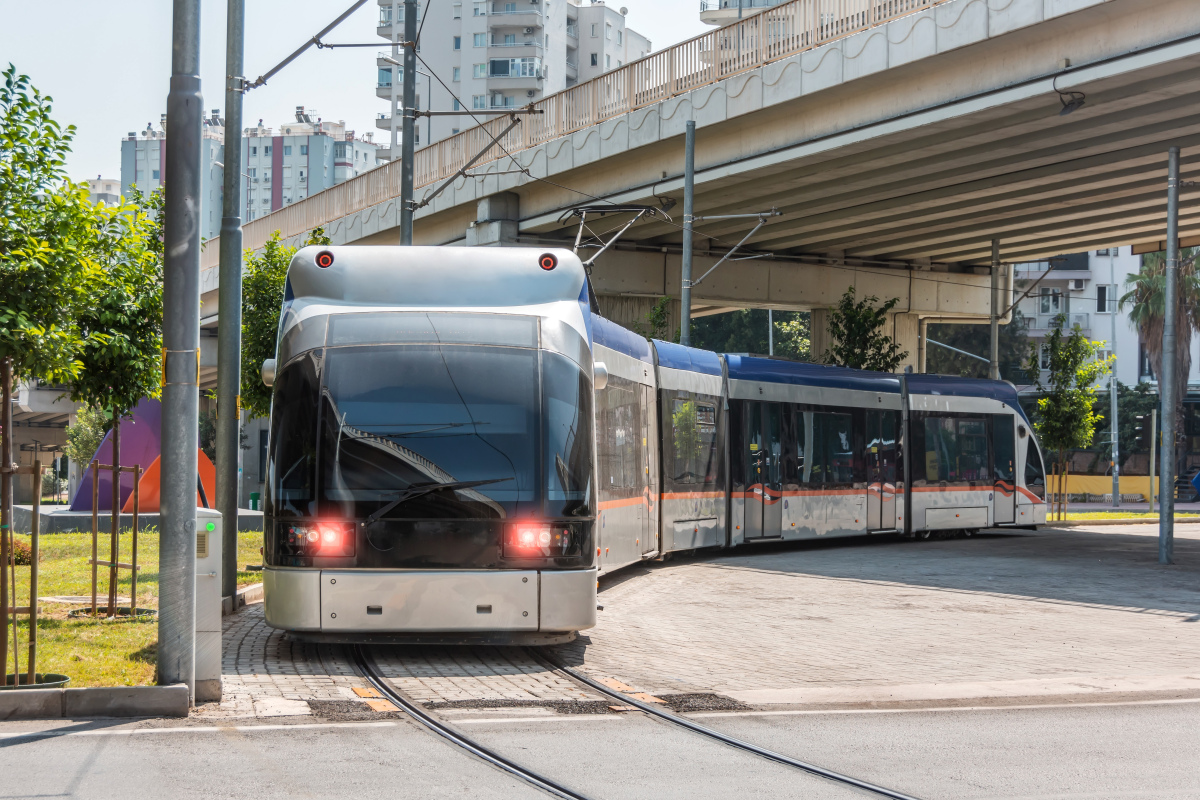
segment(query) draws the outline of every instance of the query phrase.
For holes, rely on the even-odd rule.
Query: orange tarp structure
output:
[[[158,456],[143,474],[138,486],[139,502],[139,513],[156,513],[160,511],[160,490],[161,456]],[[198,472],[206,497],[208,507],[215,508],[216,495],[215,490],[215,467],[202,450],[198,450]],[[122,513],[133,513],[133,496],[131,492],[122,509]],[[196,494],[196,507],[203,507],[199,490]]]

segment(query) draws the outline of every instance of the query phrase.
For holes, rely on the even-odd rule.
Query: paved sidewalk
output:
[[[614,677],[655,694],[709,690],[753,704],[920,703],[1008,698],[1067,699],[1200,694],[1200,531],[1181,526],[1176,539],[1177,566],[1158,566],[1154,525],[996,534],[944,541],[864,540],[740,549],[736,554],[637,568],[602,590],[600,625],[578,641],[558,648],[562,656],[598,676]]]

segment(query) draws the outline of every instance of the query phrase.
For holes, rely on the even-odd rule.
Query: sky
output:
[[[171,1],[163,0],[0,0],[0,70],[12,63],[54,101],[54,117],[62,124],[74,124],[78,130],[68,168],[73,179],[120,178],[120,139],[158,121],[165,108],[170,72]],[[314,109],[326,120],[343,120],[358,133],[373,130],[377,113],[389,110],[385,101],[375,97],[376,48],[317,51],[313,48],[268,83],[246,94],[243,115],[247,127],[261,119],[270,128],[293,119],[296,105]],[[351,5],[352,0],[246,0],[246,73],[253,78],[275,65]],[[699,21],[699,3],[694,0],[609,0],[611,4],[628,7],[628,25],[650,38],[656,51],[710,29]],[[225,1],[202,0],[201,78],[206,110],[224,106]],[[371,0],[324,39],[330,42],[379,42],[381,51],[387,46],[375,33],[379,5]]]

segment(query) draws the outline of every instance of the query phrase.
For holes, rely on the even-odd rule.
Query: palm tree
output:
[[[1121,297],[1119,303],[1121,308],[1130,307],[1130,320],[1136,327],[1145,346],[1155,376],[1161,376],[1163,363],[1162,341],[1165,307],[1165,256],[1162,252],[1144,255],[1141,271],[1126,278],[1127,292]],[[1200,248],[1187,248],[1181,252],[1181,260],[1177,288],[1175,367],[1176,380],[1174,401],[1177,420],[1181,420],[1191,363],[1191,341],[1193,333],[1200,332],[1200,274],[1197,270],[1196,261]]]

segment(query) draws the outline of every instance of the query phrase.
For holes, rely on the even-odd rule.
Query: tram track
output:
[[[360,645],[350,645],[350,654],[356,666],[366,680],[387,699],[399,707],[419,724],[428,730],[496,768],[554,796],[568,800],[593,800],[587,796],[514,761],[503,756],[443,721],[393,687],[381,673],[371,654]]]
[[[546,667],[616,702],[633,707],[657,719],[767,760],[790,767],[818,777],[893,800],[919,800],[913,796],[787,756],[730,736],[607,686],[582,673],[565,665],[537,650],[526,648],[531,656]]]

